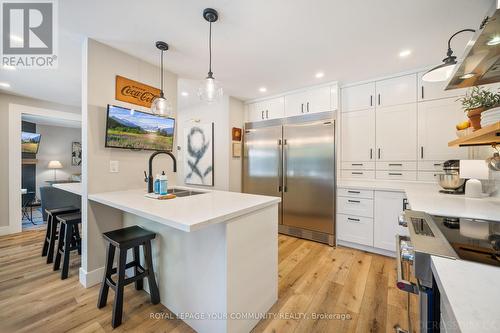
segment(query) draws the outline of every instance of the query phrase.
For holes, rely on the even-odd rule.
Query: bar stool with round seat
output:
[[[148,280],[151,302],[157,305],[160,301],[159,293],[154,274],[152,259],[151,240],[155,238],[156,234],[138,226],[133,226],[104,233],[103,237],[108,243],[106,257],[105,272],[101,286],[97,306],[99,309],[106,305],[109,288],[111,287],[115,292],[112,317],[112,327],[115,328],[120,325],[122,321],[122,317],[124,286],[133,282],[135,283],[135,290],[143,290],[143,280],[146,276]],[[139,246],[143,246],[146,268],[140,265]],[[134,267],[134,276],[125,279],[125,270]],[[133,261],[127,264],[127,251],[133,248]],[[118,250],[118,266],[113,268],[114,255],[117,248]],[[117,280],[116,282],[110,277],[117,272]]]
[[[46,264],[49,264],[53,262],[54,255],[54,251],[57,238],[57,229],[59,221],[57,220],[57,216],[60,215],[74,213],[81,211],[79,208],[72,206],[66,206],[68,207],[63,207],[48,209],[45,210],[47,214],[47,223],[46,234],[42,250],[42,257],[47,256]]]
[[[79,255],[81,254],[81,239],[79,231],[79,226],[81,223],[81,212],[59,215],[58,214],[57,219],[60,223],[57,249],[53,267],[54,271],[59,270],[62,257],[63,265],[62,263],[61,279],[65,279],[68,277],[70,253],[72,251],[77,250]]]

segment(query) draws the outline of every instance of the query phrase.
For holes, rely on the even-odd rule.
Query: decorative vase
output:
[[[486,109],[483,107],[479,107],[477,108],[469,109],[467,113],[467,115],[470,121],[472,126],[474,129],[474,131],[480,129],[481,129],[481,113]]]

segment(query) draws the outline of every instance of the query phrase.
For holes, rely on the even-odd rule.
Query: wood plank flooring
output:
[[[396,271],[394,259],[342,247],[333,248],[317,243],[280,235],[279,240],[279,300],[270,310],[270,315],[256,326],[252,332],[392,332],[397,325],[408,330],[408,323],[406,317],[407,295],[395,288]],[[40,256],[44,230],[34,230],[18,234],[0,237],[0,332],[111,332],[112,291],[108,300],[108,305],[102,309],[96,309],[98,285],[85,290],[78,281],[79,256],[72,255],[69,279],[60,280],[60,272],[52,272],[52,265],[45,265],[45,259]],[[125,288],[123,324],[113,331],[151,332],[194,332],[191,328],[179,319],[151,318],[152,313],[166,313],[171,318],[175,317],[163,306],[149,304],[149,294],[135,291],[133,284]],[[410,304],[412,311],[412,324],[417,327],[417,298],[413,296]],[[417,328],[413,327],[412,331],[417,333]]]

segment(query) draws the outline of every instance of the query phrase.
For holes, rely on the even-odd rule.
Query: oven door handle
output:
[[[396,235],[396,250],[397,272],[397,281],[396,286],[397,284],[398,289],[408,292],[408,293],[419,294],[419,290],[418,285],[414,283],[403,278],[403,269],[401,255],[401,248],[400,243],[403,238],[409,240],[407,236]]]

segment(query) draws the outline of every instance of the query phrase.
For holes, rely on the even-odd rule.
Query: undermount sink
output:
[[[174,194],[178,197],[183,197],[201,194],[205,193],[206,192],[201,192],[184,189],[172,188],[167,191],[168,194]]]

